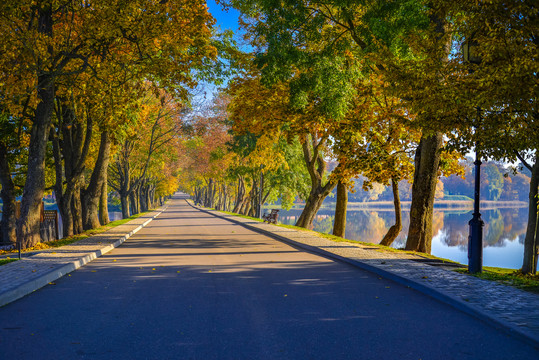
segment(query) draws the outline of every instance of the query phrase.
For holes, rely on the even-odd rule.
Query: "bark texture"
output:
[[[412,188],[412,201],[410,211],[410,223],[406,245],[406,250],[430,253],[432,240],[432,226],[433,208],[436,186],[438,179],[438,171],[441,153],[440,152],[443,141],[442,133],[437,133],[428,137],[422,137],[415,156],[415,167],[414,180]]]
[[[21,203],[21,208],[20,217],[17,221],[17,234],[18,240],[23,248],[31,247],[40,242],[40,208],[44,192],[45,182],[45,159],[47,142],[54,104],[54,94],[55,96],[53,77],[49,74],[45,73],[38,76],[38,83],[39,87],[38,91],[39,101],[35,111],[35,117],[31,132],[28,156],[28,170]],[[40,19],[46,26],[50,23],[52,33],[52,9],[45,13],[40,14],[41,17],[46,17],[46,19]]]
[[[345,238],[346,222],[347,211],[348,195],[348,191],[346,185],[340,180],[337,185],[337,198],[335,212],[335,217],[333,231],[333,235]]]
[[[101,193],[107,178],[107,172],[110,156],[111,141],[108,131],[103,131],[100,136],[100,146],[96,162],[88,186],[83,192],[83,207],[83,226],[85,230],[96,228],[100,226],[101,222],[99,218],[99,205],[101,198]]]
[[[81,195],[81,189],[84,179],[85,162],[90,146],[93,129],[93,121],[89,116],[86,120],[86,127],[80,120],[76,118],[73,106],[66,100],[59,99],[57,104],[58,132],[51,131],[56,174],[55,195],[62,220],[64,237],[80,233],[84,230],[83,223],[83,215]]]
[[[105,225],[109,223],[110,222],[109,218],[108,209],[108,193],[107,180],[106,178],[107,174],[105,171],[105,178],[103,183],[102,186],[99,203],[99,221],[101,225]]]
[[[395,216],[396,220],[394,225],[392,225],[380,243],[382,245],[386,246],[390,246],[396,238],[400,232],[402,228],[402,218],[400,197],[398,185],[398,180],[392,178],[392,189],[394,201],[394,206]]]
[[[8,160],[8,153],[7,148],[4,143],[0,142],[0,183],[2,187],[0,194],[3,203],[2,212],[2,219],[0,225],[1,234],[0,245],[6,246],[7,245],[16,245],[16,206],[15,189]]]
[[[535,274],[537,270],[537,262],[539,243],[537,233],[538,235],[538,201],[539,171],[539,163],[537,155],[536,157],[535,163],[532,168],[532,175],[530,181],[528,216],[528,221],[526,235],[524,243],[524,254],[523,265],[521,271],[525,274]]]

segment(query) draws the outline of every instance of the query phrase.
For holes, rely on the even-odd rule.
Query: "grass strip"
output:
[[[9,257],[5,259],[0,259],[0,266],[5,265],[12,262],[19,260],[15,258],[9,258]]]
[[[494,281],[506,285],[512,286],[533,293],[539,294],[539,275],[535,275],[523,274],[518,270],[493,267],[483,267],[483,272],[470,274],[467,269],[457,269],[455,271],[477,277],[485,280]]]
[[[94,229],[88,230],[83,233],[71,236],[57,240],[50,241],[45,243],[38,243],[33,247],[21,250],[22,253],[37,251],[46,249],[62,247],[92,236],[98,234],[105,232],[113,228],[126,223],[130,221],[146,214],[154,210],[149,210],[149,211],[137,214],[125,219],[116,220],[109,223],[108,224]],[[19,251],[15,249],[6,251],[4,250],[0,251],[0,255],[13,254]],[[0,265],[4,265],[1,263],[0,261]]]

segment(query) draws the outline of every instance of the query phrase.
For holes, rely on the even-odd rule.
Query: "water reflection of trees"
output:
[[[518,239],[522,243],[526,229],[526,208],[510,209],[487,210],[482,212],[482,217],[485,222],[484,233],[484,247],[499,247],[504,246],[505,241],[514,241]],[[379,211],[360,210],[348,212],[347,216],[346,239],[375,243],[379,243],[395,219],[393,211]],[[450,247],[467,247],[469,230],[468,223],[472,216],[471,212],[435,210],[433,217],[433,234],[437,235],[443,244]],[[314,222],[314,230],[326,233],[331,233],[334,219],[334,211],[325,209],[320,211]],[[403,212],[403,228],[394,243],[394,247],[401,248],[405,244],[409,221],[409,212]],[[284,213],[279,219],[283,224],[294,224],[300,214],[300,210],[292,210]]]
[[[514,241],[518,238],[521,242],[526,231],[526,208],[510,209],[487,210],[482,212],[482,217],[485,222],[483,241],[485,247],[503,247],[506,241]],[[448,246],[467,246],[469,229],[468,222],[472,218],[471,211],[465,214],[445,213],[445,229],[449,235],[440,239]]]

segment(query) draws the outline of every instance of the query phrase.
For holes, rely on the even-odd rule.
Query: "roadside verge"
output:
[[[36,254],[8,264],[0,266],[0,306],[3,306],[24,296],[83,266],[93,260],[119,246],[134,234],[150,223],[154,219],[166,210],[166,206],[104,232],[78,241],[70,245],[44,250]]]

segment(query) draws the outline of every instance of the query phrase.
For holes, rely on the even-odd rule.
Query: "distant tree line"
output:
[[[531,175],[528,169],[520,167],[520,171],[516,168],[510,167],[502,163],[493,161],[483,163],[481,170],[481,199],[495,201],[519,201],[528,202],[529,185]],[[464,171],[462,175],[452,174],[446,177],[441,177],[438,183],[435,198],[447,200],[466,200],[463,196],[468,198],[471,202],[473,198],[474,184],[474,171],[472,159],[467,159],[462,163]],[[379,184],[373,184],[372,188],[365,190],[362,187],[364,179],[360,177],[354,182],[354,190],[349,195],[349,201],[354,202],[377,201],[393,201],[393,195],[390,187]],[[399,183],[401,200],[406,201],[410,201],[412,196],[411,189],[412,184],[405,180]]]

